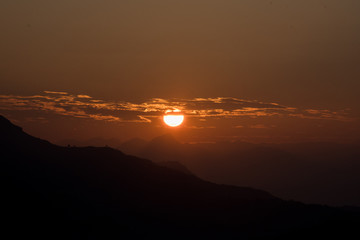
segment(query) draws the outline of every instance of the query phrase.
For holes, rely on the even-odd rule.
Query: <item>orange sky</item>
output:
[[[325,140],[347,141],[359,137],[360,95],[360,70],[357,64],[360,60],[360,2],[356,0],[298,1],[275,0],[269,1],[240,1],[194,0],[190,1],[146,0],[117,1],[111,0],[74,0],[52,1],[30,0],[3,0],[0,4],[0,27],[2,34],[0,41],[0,96],[0,113],[16,121],[33,134],[50,139],[102,137],[115,137],[126,139],[135,136],[149,138],[167,132],[159,118],[165,108],[174,105],[181,105],[187,116],[184,126],[177,130],[172,130],[184,140],[243,139],[252,141]],[[151,111],[146,113],[146,104],[160,104]],[[60,94],[50,92],[65,92]]]
[[[96,137],[109,138],[117,138],[121,140],[126,140],[133,137],[150,138],[167,133],[171,133],[186,142],[219,141],[230,141],[241,140],[255,142],[321,141],[332,141],[349,142],[358,140],[359,126],[359,121],[350,109],[335,111],[324,109],[309,109],[283,105],[274,102],[268,103],[255,100],[250,100],[226,97],[209,98],[169,99],[155,98],[140,102],[118,101],[111,101],[94,98],[88,95],[76,95],[64,92],[45,91],[39,94],[30,96],[10,95],[0,95],[0,108],[3,114],[22,126],[32,134],[55,141],[70,138],[83,140]],[[183,124],[176,128],[170,128],[162,122],[162,117],[167,111],[176,109],[186,116]]]

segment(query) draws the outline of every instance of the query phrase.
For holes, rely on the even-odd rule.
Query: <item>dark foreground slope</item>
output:
[[[28,135],[4,118],[0,116],[1,176],[1,202],[2,234],[11,234],[12,238],[22,237],[82,239],[114,239],[119,237],[156,239],[160,238],[175,239],[216,238],[220,239],[243,238],[267,238],[302,239],[306,237],[317,237],[336,236],[344,238],[356,233],[357,221],[360,215],[356,211],[283,201],[263,191],[253,189],[214,184],[202,180],[194,176],[156,165],[147,160],[125,155],[119,151],[109,148],[74,148],[60,147]]]
[[[137,139],[123,143],[120,147],[121,151],[157,162],[175,161],[185,166],[192,173],[203,179],[216,183],[240,186],[249,186],[268,191],[281,198],[295,200],[307,203],[322,204],[337,206],[345,206],[349,205],[360,206],[360,144],[352,143],[317,142],[300,143],[258,144],[240,141],[230,142],[202,143],[181,143],[172,136],[168,134],[154,138],[148,142]]]

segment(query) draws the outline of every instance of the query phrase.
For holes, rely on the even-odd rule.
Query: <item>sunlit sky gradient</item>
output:
[[[271,139],[275,141],[312,139],[329,140],[355,139],[359,135],[360,69],[357,64],[360,60],[360,1],[356,0],[283,0],[263,1],[245,0],[241,1],[229,0],[220,1],[210,0],[175,1],[165,0],[122,0],[75,0],[51,1],[29,0],[1,0],[0,5],[0,62],[1,100],[0,113],[13,120],[35,135],[51,139],[71,138],[84,138],[98,136],[126,139],[134,136],[151,137],[170,131],[162,126],[159,116],[164,109],[157,109],[153,113],[145,112],[145,104],[163,103],[169,105],[179,105],[187,112],[189,120],[181,128],[173,131],[185,140],[238,139],[261,141]],[[50,92],[64,92],[62,101],[57,101],[61,95]],[[138,110],[130,109],[137,104]]]

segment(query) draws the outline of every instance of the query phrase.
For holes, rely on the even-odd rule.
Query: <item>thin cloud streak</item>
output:
[[[50,91],[45,91],[42,95],[25,96],[7,95],[0,95],[0,110],[17,111],[40,111],[79,118],[84,118],[107,121],[148,123],[152,122],[152,118],[157,118],[162,115],[167,110],[179,109],[188,117],[195,117],[202,121],[209,118],[237,118],[248,117],[253,118],[276,117],[286,117],[304,119],[315,119],[341,121],[350,121],[355,120],[349,116],[348,110],[334,111],[319,109],[302,109],[281,105],[277,103],[266,103],[254,100],[247,100],[229,97],[205,98],[181,99],[170,99],[154,98],[144,102],[138,103],[119,101],[107,101],[99,99],[93,99],[91,96],[82,94],[76,95],[64,92]]]

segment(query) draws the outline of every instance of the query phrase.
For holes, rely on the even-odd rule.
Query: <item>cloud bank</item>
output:
[[[354,120],[349,116],[348,110],[333,111],[325,109],[301,109],[293,107],[281,105],[277,103],[266,103],[254,100],[247,100],[230,97],[179,99],[171,99],[153,98],[140,103],[120,101],[108,101],[99,99],[95,99],[88,95],[76,95],[65,92],[51,91],[44,91],[42,94],[30,96],[6,95],[0,95],[0,110],[13,111],[36,111],[78,118],[83,118],[107,121],[150,123],[153,118],[157,118],[165,113],[166,110],[179,109],[188,117],[198,118],[203,121],[212,118],[242,118],[246,117],[255,118],[275,117],[288,118],[317,119],[339,121],[350,121]]]

